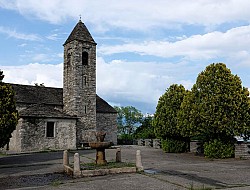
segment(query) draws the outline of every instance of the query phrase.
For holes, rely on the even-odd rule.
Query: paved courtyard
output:
[[[213,189],[244,190],[250,189],[250,160],[231,159],[221,160],[211,160],[188,153],[182,154],[168,154],[159,149],[137,146],[122,146],[122,161],[127,162],[135,162],[135,158],[136,150],[141,150],[143,164],[145,171],[144,173],[111,175],[89,178],[73,179],[62,174],[62,152],[41,153],[6,156],[0,156],[0,189],[81,189],[92,190],[96,189],[101,190],[109,189],[126,190],[134,189],[153,190],[153,189],[160,190],[178,190],[203,188],[204,187]],[[81,161],[86,162],[92,162],[95,157],[95,150],[82,150],[78,151],[81,157]],[[115,159],[115,149],[108,149],[106,152],[107,161],[111,161]],[[74,153],[75,152],[71,152],[71,159]]]

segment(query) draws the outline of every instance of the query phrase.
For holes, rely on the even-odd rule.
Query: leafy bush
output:
[[[4,78],[3,71],[0,70],[0,148],[4,147],[7,143],[8,144],[11,137],[11,133],[16,129],[16,126],[18,122],[18,111],[16,110],[15,97],[14,99],[15,94],[10,84],[5,84],[7,83],[2,82],[3,78]]]
[[[122,134],[118,136],[117,141],[118,145],[133,145],[134,143],[134,136],[131,134]]]
[[[163,140],[161,141],[162,147],[162,148],[165,152],[172,153],[176,153],[187,152],[187,151],[189,147],[189,143],[186,141],[182,140],[178,140],[167,138],[169,139]]]
[[[186,93],[179,110],[178,115],[178,127],[182,136],[187,137],[199,136],[202,135],[202,141],[208,142],[212,139],[219,139],[226,143],[223,138],[232,138],[240,134],[244,134],[249,130],[250,122],[250,106],[248,97],[249,93],[248,89],[243,87],[240,79],[237,75],[233,75],[224,63],[216,63],[208,66],[198,75],[197,79],[190,92]]]
[[[233,157],[234,153],[234,144],[231,142],[223,142],[219,140],[215,139],[215,140],[208,142],[207,141],[204,145],[204,151],[205,157],[210,158],[228,158]]]
[[[138,139],[140,138],[143,139],[154,139],[155,137],[154,130],[154,126],[153,128],[152,123],[153,117],[151,116],[148,116],[144,117],[142,121],[142,125],[137,128],[134,134],[134,137]]]
[[[183,136],[179,133],[181,132],[177,126],[177,116],[184,98],[186,91],[183,85],[172,84],[166,91],[163,95],[159,98],[156,110],[152,124],[153,125],[155,134],[157,138],[165,139],[167,138],[174,139],[178,139],[178,137],[182,137]]]

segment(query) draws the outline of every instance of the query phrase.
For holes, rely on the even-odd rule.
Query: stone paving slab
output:
[[[147,189],[170,189],[174,190],[179,189],[188,189],[192,186],[196,188],[207,187],[235,190],[245,190],[250,189],[250,160],[231,159],[221,160],[213,160],[202,157],[195,156],[192,154],[165,154],[162,150],[139,146],[123,146],[121,149],[123,162],[135,162],[135,155],[137,149],[141,150],[143,167],[148,171],[144,174],[129,174],[109,175],[104,177],[84,178],[79,181],[73,180],[71,184],[69,181],[61,182],[64,183],[56,187],[50,185],[45,187],[48,189],[75,189],[118,189],[116,190],[125,189]],[[31,175],[39,173],[53,173],[56,169],[61,170],[62,166],[62,153],[56,153],[54,154],[35,155],[41,158],[36,162],[34,156],[30,155],[26,156],[33,161],[28,161],[27,163],[24,156],[12,158],[15,164],[27,164],[26,167],[19,167],[5,168],[5,161],[9,166],[11,163],[11,159],[0,157],[0,178],[5,176],[16,176],[26,174]],[[95,154],[95,150],[86,150],[82,151],[78,151],[82,162],[94,162]],[[108,161],[114,161],[116,150],[114,149],[108,149],[106,152],[106,157]],[[72,158],[75,151],[71,151],[71,156]],[[100,188],[96,185],[101,184]],[[36,187],[33,189],[37,189],[40,187]]]
[[[91,178],[79,180],[76,182],[69,182],[69,183],[56,186],[51,185],[49,186],[41,187],[37,187],[33,189],[42,190],[69,190],[67,189],[73,190],[77,190],[81,189],[88,190],[105,190],[109,189],[120,190],[141,190],[139,189],[148,190],[186,190],[186,188],[181,187],[177,185],[170,184],[166,184],[164,181],[160,181],[154,178],[149,177],[145,175],[139,174],[118,174],[120,175],[115,175],[100,177]],[[32,189],[34,188],[30,188],[28,189]]]

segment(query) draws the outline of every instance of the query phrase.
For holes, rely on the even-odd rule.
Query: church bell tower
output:
[[[77,135],[77,145],[81,142],[88,142],[93,140],[96,129],[96,45],[97,45],[91,35],[84,23],[80,19],[67,39],[64,44],[64,61],[63,84],[63,100],[64,106],[63,108],[64,112],[70,115],[78,117],[77,126],[76,125]]]

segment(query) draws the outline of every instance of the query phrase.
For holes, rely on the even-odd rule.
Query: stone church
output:
[[[75,27],[64,44],[63,88],[55,88],[39,86],[34,86],[15,84],[11,84],[15,92],[16,104],[20,119],[9,143],[9,149],[18,152],[54,149],[74,149],[88,142],[95,140],[95,131],[106,131],[106,136],[105,141],[110,141],[117,145],[117,135],[116,110],[112,107],[104,100],[96,94],[96,43],[92,37],[84,23],[80,20]]]

